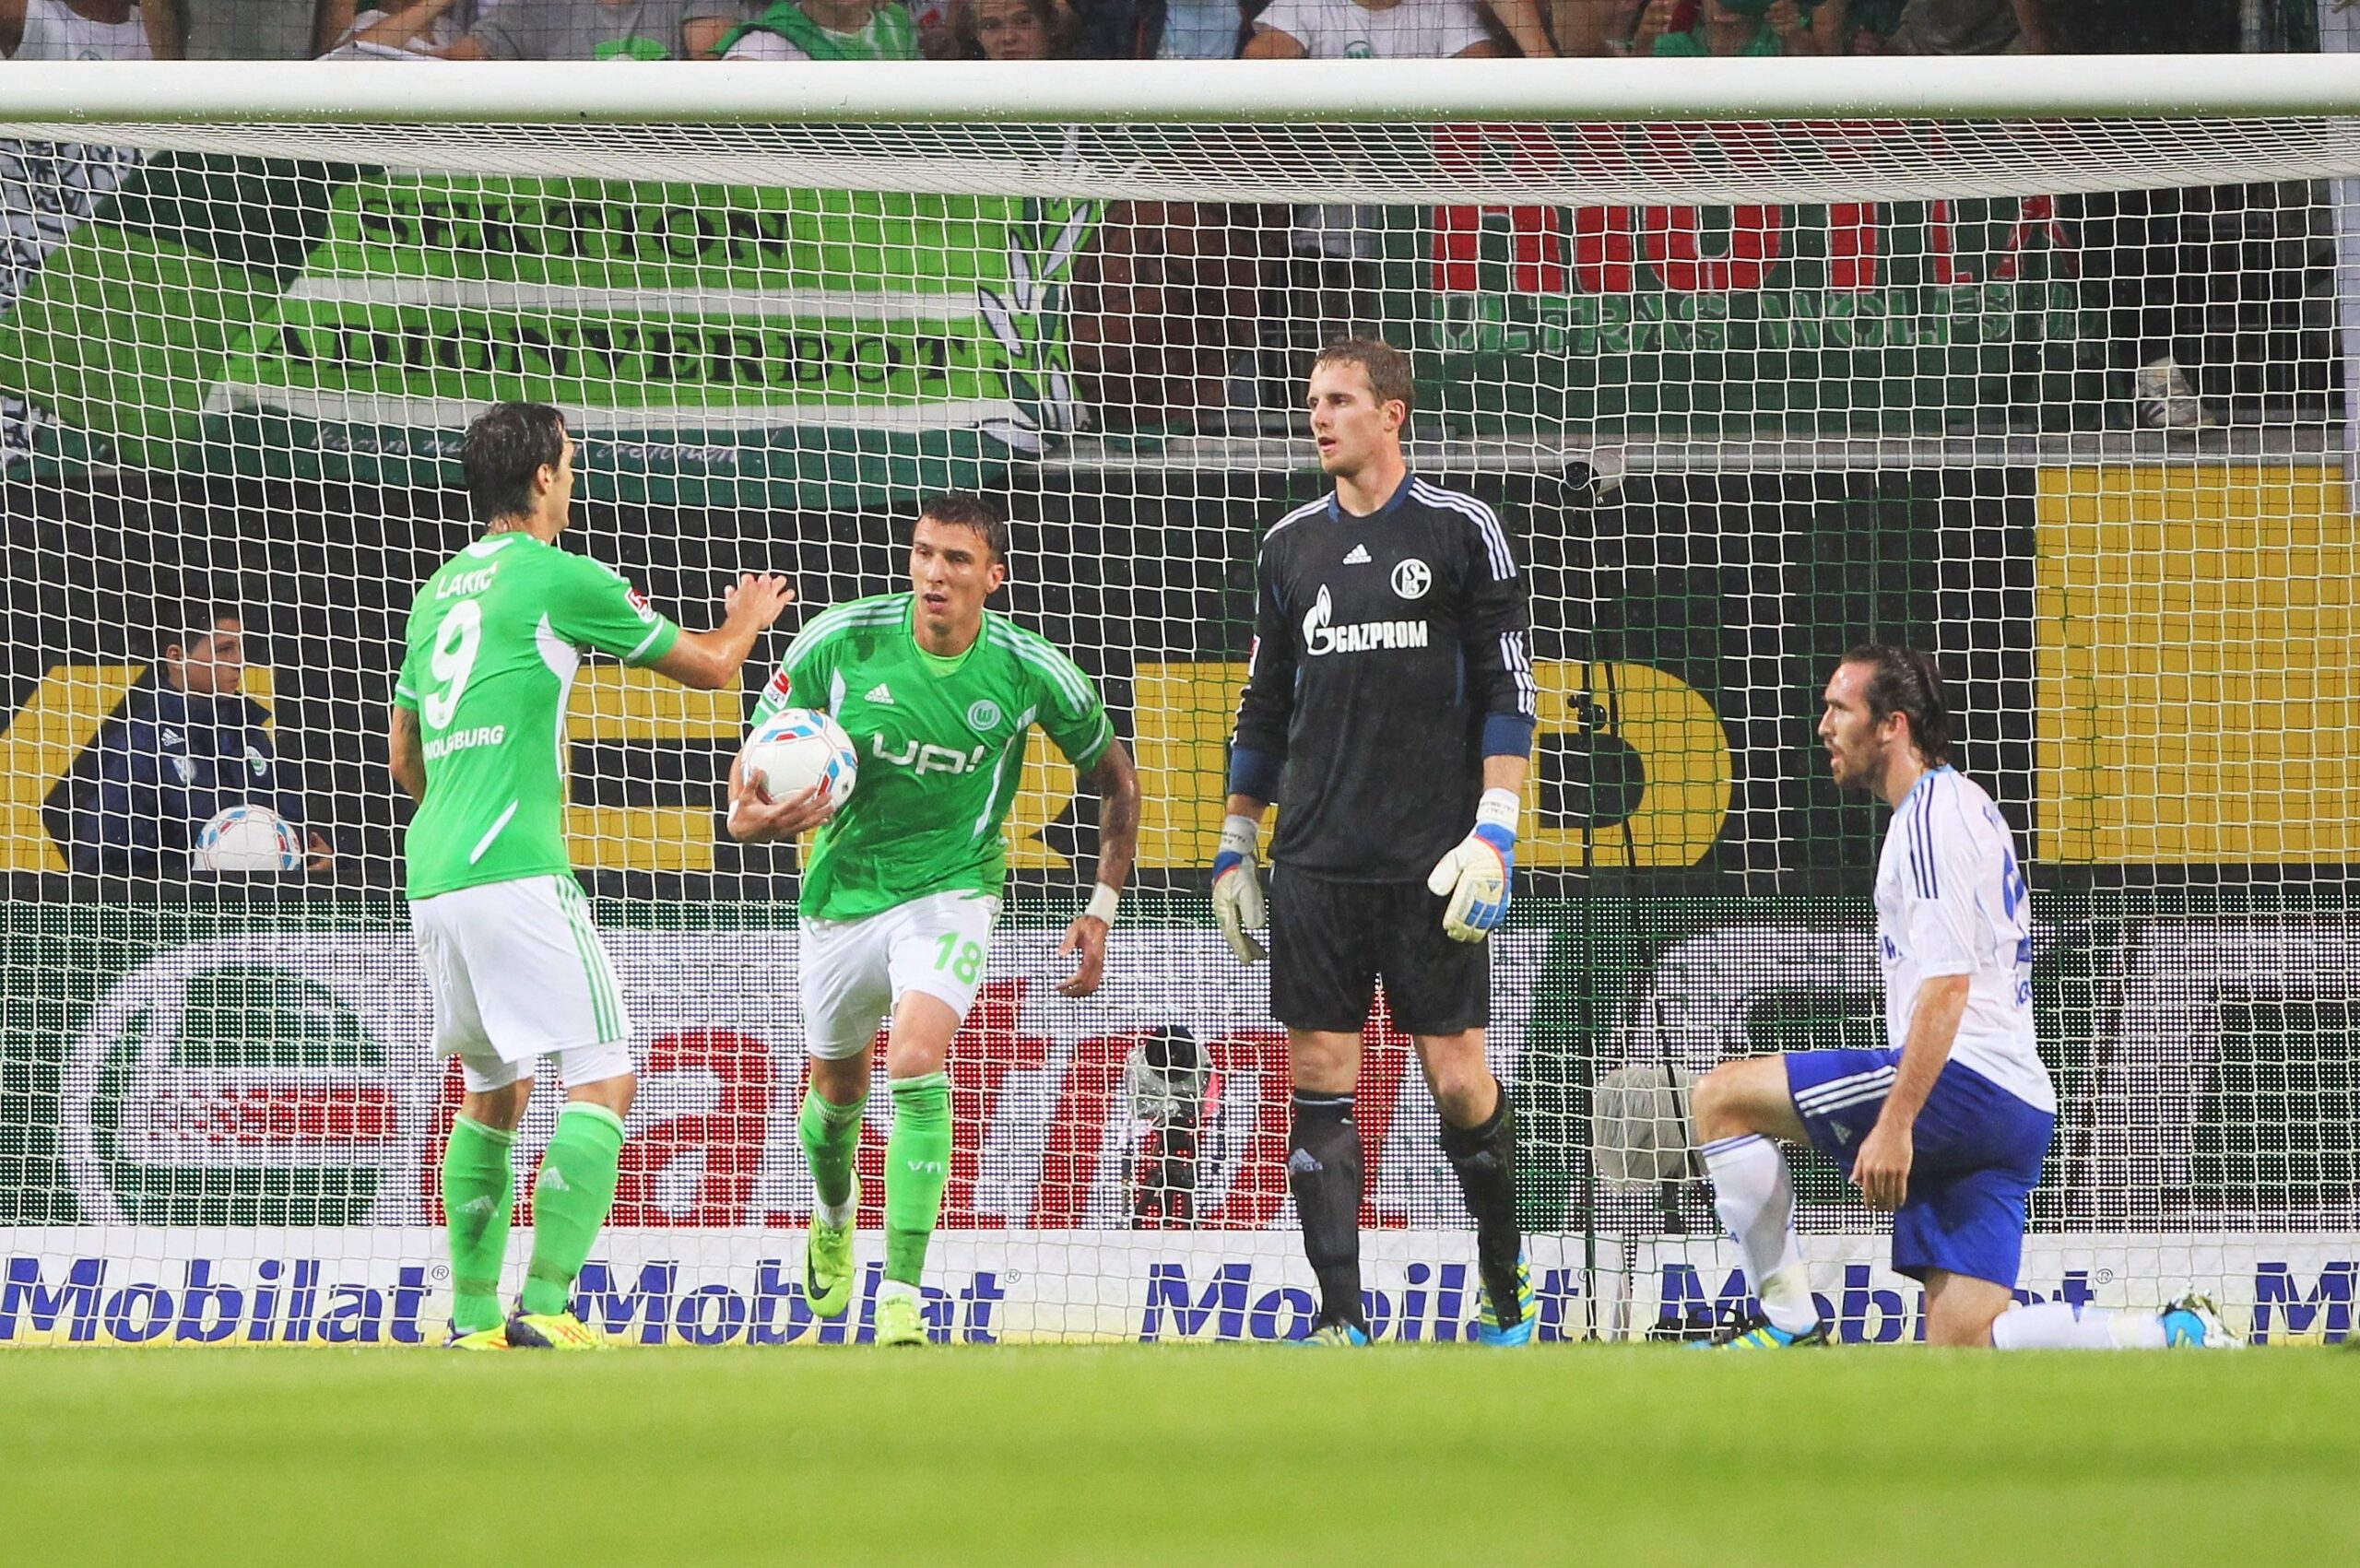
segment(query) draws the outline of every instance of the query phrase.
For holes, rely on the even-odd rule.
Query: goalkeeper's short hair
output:
[[[1313,361],[1313,371],[1328,364],[1351,364],[1363,370],[1377,404],[1400,401],[1406,414],[1414,408],[1414,381],[1410,354],[1381,338],[1350,337],[1334,340],[1319,350]]]

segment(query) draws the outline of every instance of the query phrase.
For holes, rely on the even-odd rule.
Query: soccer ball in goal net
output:
[[[926,1313],[939,1339],[1289,1338],[1314,1310],[1288,1191],[1286,1035],[1212,926],[1206,894],[1264,529],[1326,491],[1301,415],[1309,355],[1337,336],[1380,335],[1413,354],[1412,471],[1496,509],[1529,582],[1539,720],[1511,915],[1491,942],[1490,1058],[1516,1102],[1542,1338],[1688,1336],[1740,1309],[1745,1287],[1684,1146],[1683,1075],[1764,1050],[1884,1043],[1870,888],[1885,813],[1836,794],[1813,736],[1821,687],[1846,647],[1900,640],[1933,654],[1952,691],[1961,765],[2003,808],[2031,888],[2033,1008],[2060,1109],[2021,1279],[2031,1295],[2147,1307],[2196,1285],[2260,1338],[2347,1330],[2360,1215],[2359,961],[2349,917],[2360,642],[2339,327],[2360,301],[2334,182],[2360,171],[2348,84],[2324,62],[2253,62],[2231,75],[2149,61],[2193,108],[2143,115],[2076,62],[1912,62],[1903,92],[1860,62],[1183,67],[62,67],[0,93],[10,245],[0,297],[9,595],[0,1104],[0,1341],[424,1342],[449,1308],[438,1173],[462,1079],[442,1057],[403,897],[404,804],[386,772],[387,707],[418,584],[476,536],[456,456],[466,421],[500,399],[554,403],[579,441],[572,548],[691,628],[741,571],[787,574],[798,598],[730,690],[693,693],[612,658],[581,666],[566,710],[564,829],[631,1021],[640,1081],[612,1220],[578,1283],[590,1326],[632,1342],[818,1343],[867,1331],[888,1094],[870,1096],[856,1312],[823,1325],[801,1291],[812,1185],[796,1135],[806,1070],[793,849],[740,845],[722,831],[721,778],[790,634],[826,607],[907,587],[907,529],[922,495],[977,490],[1010,519],[1011,573],[993,609],[1064,650],[1103,693],[1143,787],[1139,860],[1096,996],[1061,996],[1056,946],[1097,864],[1098,802],[1036,736],[1007,831],[1008,898],[950,1067],[955,1140]],[[1379,1006],[1358,1088],[1370,1324],[1386,1339],[1465,1339],[1478,1310],[1472,1242],[1410,1045]],[[1917,1335],[1918,1288],[1885,1270],[1884,1227],[1819,1155],[1796,1156],[1812,1282],[1842,1339]],[[302,843],[299,869],[203,869],[191,834],[249,802]],[[552,1132],[547,1092],[515,1144],[522,1178]]]

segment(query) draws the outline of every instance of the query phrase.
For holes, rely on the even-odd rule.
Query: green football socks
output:
[[[523,1311],[529,1315],[555,1315],[568,1310],[572,1284],[611,1208],[617,1186],[620,1152],[625,1137],[623,1121],[604,1106],[572,1101],[563,1107],[534,1185],[534,1244],[523,1294]]]
[[[921,1283],[927,1249],[935,1228],[948,1178],[952,1144],[950,1102],[947,1074],[940,1072],[891,1083],[895,1117],[887,1145],[885,1197],[886,1239],[885,1279],[915,1287]]]
[[[506,1317],[498,1299],[513,1207],[512,1150],[515,1136],[460,1116],[455,1119],[444,1152],[441,1177],[454,1295],[451,1324],[462,1335],[501,1326]]]
[[[798,1135],[813,1176],[819,1219],[832,1226],[848,1225],[855,1217],[851,1212],[856,1153],[866,1097],[849,1105],[837,1105],[822,1098],[815,1089],[807,1091],[798,1120]]]

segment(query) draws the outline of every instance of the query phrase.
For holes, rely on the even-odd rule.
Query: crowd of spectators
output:
[[[20,59],[165,58],[224,60],[409,54],[457,60],[1257,58],[1621,55],[1729,55],[2040,53],[2054,47],[2043,0],[387,0],[374,6],[353,0],[0,0],[0,55]]]
[[[17,59],[398,57],[479,60],[1326,59],[1528,56],[1720,56],[1967,54],[2238,46],[2233,6],[2202,0],[2174,20],[2118,0],[0,0],[0,55]],[[2142,425],[2193,429],[2215,420],[2182,365],[2210,301],[2203,260],[2188,258],[2184,215],[2173,198],[2134,193],[2078,213],[2112,333],[2137,343],[2127,399]],[[1233,289],[1237,259],[1248,251],[1276,265],[1289,334],[1280,363],[1330,332],[1366,330],[1375,304],[1374,251],[1381,227],[1363,207],[1307,206],[1284,218],[1284,243],[1266,242],[1273,225],[1257,213],[1253,242],[1218,243],[1212,264],[1115,258],[1113,281]],[[1184,213],[1174,254],[1206,254],[1203,213]],[[1177,366],[1148,371],[1197,379],[1210,344],[1182,345]]]

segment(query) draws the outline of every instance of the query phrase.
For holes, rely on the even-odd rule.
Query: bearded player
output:
[[[806,1256],[806,1293],[817,1316],[841,1317],[852,1295],[854,1228],[861,1193],[854,1163],[880,1020],[887,1023],[886,1071],[894,1115],[885,1156],[885,1258],[874,1333],[879,1345],[922,1345],[921,1284],[953,1146],[947,1055],[981,984],[1006,872],[1001,829],[1021,775],[1029,732],[1035,722],[1103,801],[1097,886],[1058,949],[1080,960],[1059,993],[1084,997],[1099,987],[1109,930],[1134,856],[1140,818],[1138,777],[1091,679],[1046,640],[984,607],[1007,578],[1008,525],[978,497],[953,493],[926,501],[911,533],[911,592],[851,601],[819,612],[800,631],[752,715],[756,725],[788,705],[831,713],[858,750],[858,786],[837,811],[814,789],[783,801],[767,800],[738,764],[731,771],[729,831],[742,842],[773,842],[820,829],[804,867],[800,893],[802,996],[811,1073],[797,1127],[817,1190]]]
[[[467,428],[461,456],[472,508],[486,530],[421,585],[409,614],[392,715],[388,761],[396,783],[419,804],[406,838],[407,890],[418,949],[433,998],[437,1049],[462,1063],[466,1092],[444,1152],[442,1178],[454,1290],[452,1348],[592,1350],[605,1343],[571,1312],[572,1286],[611,1206],[634,1082],[625,1002],[570,864],[563,834],[563,725],[570,688],[584,652],[596,650],[701,690],[731,688],[754,642],[793,597],[782,577],[745,575],[725,594],[725,622],[712,632],[686,632],[658,613],[613,570],[555,545],[569,523],[575,446],[557,408],[510,402],[492,407]],[[499,1295],[512,1208],[512,1147],[542,1057],[554,1059],[568,1095],[534,1183],[534,1242],[520,1300],[503,1321]]]
[[[1728,1326],[1711,1343],[1715,1349],[1778,1350],[1826,1342],[1796,1230],[1791,1179],[1776,1141],[1813,1144],[1839,1163],[1870,1207],[1894,1214],[1892,1267],[1925,1285],[1925,1338],[1930,1345],[2045,1349],[2231,1345],[2209,1300],[2190,1295],[2157,1313],[2117,1313],[2059,1302],[2012,1309],[2028,1208],[2054,1129],[2055,1094],[2035,1041],[2028,891],[2003,818],[1988,794],[1950,764],[1950,714],[1933,662],[1909,648],[1870,644],[1847,652],[1826,686],[1819,731],[1837,786],[1870,793],[1893,808],[1874,882],[1878,943],[1886,995],[1887,1048],[1838,1048],[1775,1054],[1723,1064],[1694,1084],[1692,1114],[1717,1210],[1737,1242],[1759,1313]]]
[[[1260,819],[1279,805],[1268,904],[1271,1011],[1287,1029],[1293,1087],[1288,1178],[1323,1303],[1309,1339],[1339,1347],[1368,1343],[1360,1284],[1358,1222],[1363,1185],[1362,1144],[1353,1114],[1364,1029],[1380,980],[1397,1023],[1410,1034],[1440,1114],[1442,1148],[1475,1222],[1483,1296],[1476,1337],[1486,1344],[1529,1342],[1533,1305],[1516,1210],[1514,1121],[1507,1093],[1486,1063],[1490,935],[1506,910],[1522,782],[1537,719],[1525,584],[1499,520],[1482,502],[1410,475],[1400,442],[1414,390],[1407,354],[1380,340],[1347,338],[1320,351],[1308,377],[1309,423],[1333,491],[1272,524],[1259,549],[1257,631],[1233,748],[1224,824],[1212,870],[1215,917],[1244,962],[1264,956],[1248,932],[1266,914],[1256,866]]]

